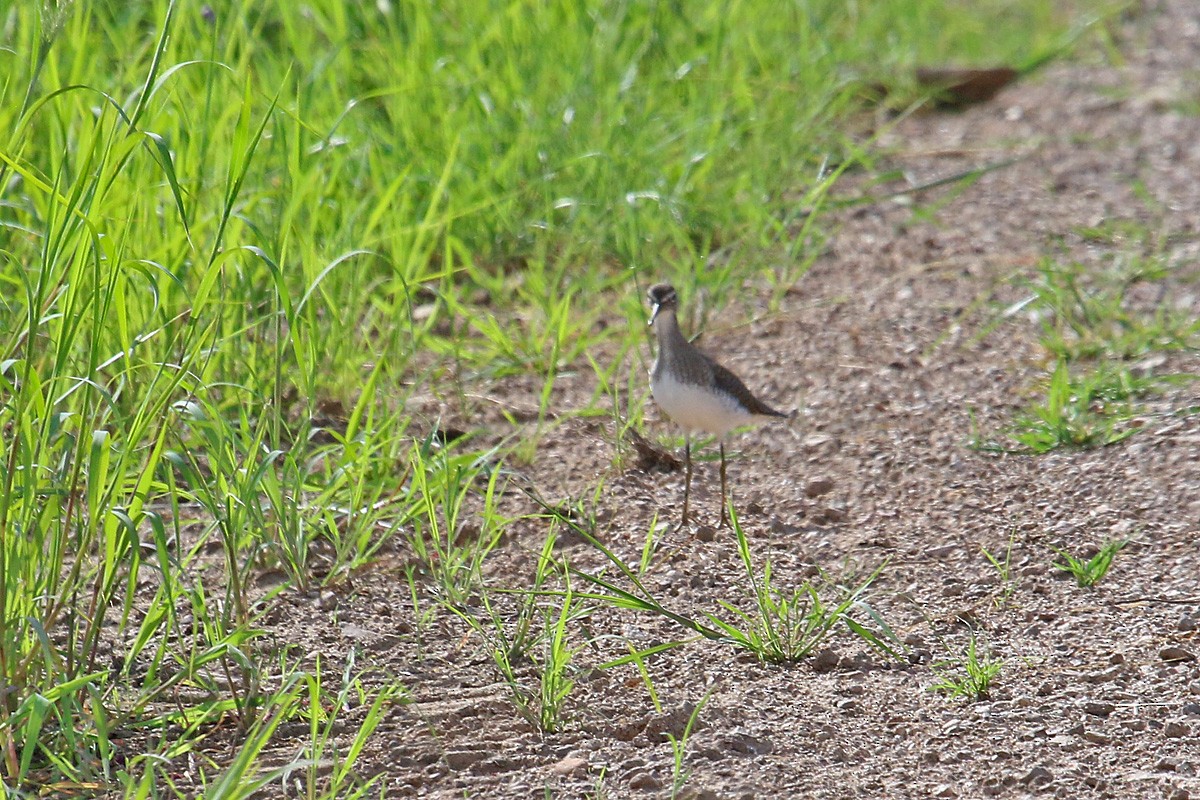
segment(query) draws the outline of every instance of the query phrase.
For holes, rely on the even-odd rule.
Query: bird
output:
[[[696,348],[681,332],[677,319],[678,295],[670,284],[660,283],[651,287],[647,292],[652,311],[648,324],[653,328],[657,342],[657,354],[650,372],[651,395],[662,411],[685,432],[685,487],[680,527],[688,525],[690,485],[692,476],[691,451],[691,435],[699,431],[716,436],[720,442],[721,513],[719,527],[727,523],[725,438],[734,428],[750,423],[774,418],[791,419],[796,413],[779,411],[756,397],[738,376]]]

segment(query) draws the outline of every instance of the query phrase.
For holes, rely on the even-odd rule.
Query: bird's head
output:
[[[674,288],[669,284],[662,283],[652,286],[648,291],[648,298],[652,308],[649,324],[653,324],[660,311],[674,311],[677,307],[677,294]]]

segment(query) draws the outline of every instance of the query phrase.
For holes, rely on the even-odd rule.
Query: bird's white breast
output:
[[[733,397],[707,387],[679,382],[667,373],[651,382],[652,395],[659,406],[675,423],[690,431],[702,431],[720,437],[725,435],[734,428],[752,421],[753,416],[744,410]]]

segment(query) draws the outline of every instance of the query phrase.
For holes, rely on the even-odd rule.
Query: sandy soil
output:
[[[1154,234],[1176,271],[1141,299],[1197,310],[1200,239],[1200,17],[1189,0],[1162,0],[1113,25],[1125,63],[1113,66],[1096,55],[1050,67],[1002,91],[994,101],[958,112],[917,114],[883,136],[881,168],[902,169],[913,185],[1016,157],[971,185],[861,206],[845,211],[829,248],[773,315],[757,295],[735,303],[708,327],[703,344],[770,402],[802,408],[794,425],[761,428],[736,438],[730,475],[755,556],[771,558],[780,581],[793,584],[822,570],[841,580],[859,579],[887,560],[869,601],[909,647],[905,659],[888,660],[845,631],[828,642],[832,651],[785,666],[767,666],[723,643],[698,642],[655,656],[647,665],[664,711],[658,714],[636,668],[587,669],[636,648],[680,638],[685,632],[659,618],[597,607],[586,622],[594,642],[577,641],[579,673],[560,732],[543,734],[518,714],[482,640],[448,612],[421,623],[411,609],[400,544],[330,597],[287,596],[272,616],[273,634],[335,671],[351,647],[360,650],[359,664],[403,679],[412,696],[390,708],[360,764],[365,774],[381,771],[385,797],[666,797],[674,765],[668,733],[682,734],[689,712],[709,693],[686,748],[684,798],[1200,797],[1199,586],[1200,418],[1165,413],[1200,403],[1196,388],[1185,386],[1147,402],[1144,430],[1116,446],[1033,457],[982,453],[969,447],[973,427],[996,433],[1029,401],[1048,371],[1036,323],[1020,312],[988,332],[1002,310],[1030,293],[1019,284],[1045,258],[1103,267],[1142,248],[1136,236],[1099,241],[1080,230],[1114,220],[1134,221]],[[545,497],[590,496],[600,480],[598,536],[634,564],[656,514],[673,521],[682,495],[680,472],[615,469],[611,420],[574,418],[551,430],[525,474]],[[697,537],[668,533],[644,580],[675,611],[696,617],[747,596],[732,534],[703,527]],[[933,663],[963,652],[971,629],[1004,665],[988,699],[973,702],[932,692]],[[489,582],[522,586],[546,534],[546,521],[521,521],[488,563]],[[1051,568],[1054,545],[1081,551],[1121,537],[1131,539],[1099,586],[1084,590]],[[702,521],[716,521],[717,464],[707,459],[698,468],[695,506]],[[590,398],[593,378],[587,366],[563,383],[556,407],[564,416]],[[566,539],[559,552],[580,569],[599,570],[605,563],[587,543]],[[1011,540],[1013,569],[1007,586],[980,552],[1003,553]],[[529,388],[516,381],[485,389],[520,407]],[[1160,370],[1200,371],[1196,354],[1174,352]],[[647,436],[666,440],[672,428],[650,410]],[[505,425],[498,414],[484,419],[495,434]],[[513,509],[532,510],[515,491]],[[341,740],[354,733],[351,712]]]

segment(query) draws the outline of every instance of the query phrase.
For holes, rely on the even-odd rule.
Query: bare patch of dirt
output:
[[[374,671],[403,679],[412,696],[389,710],[359,765],[380,773],[386,797],[554,797],[663,797],[671,788],[673,762],[669,735],[681,736],[692,709],[710,692],[686,747],[686,798],[1200,797],[1200,665],[1173,656],[1199,655],[1200,418],[1162,417],[1117,446],[1036,457],[984,454],[968,448],[973,429],[1001,430],[1047,372],[1036,324],[1018,315],[986,334],[999,308],[1028,294],[1013,282],[1045,258],[1102,265],[1128,244],[1080,234],[1111,220],[1135,220],[1162,235],[1178,268],[1167,284],[1169,302],[1199,311],[1197,255],[1200,251],[1200,22],[1188,0],[1162,0],[1120,24],[1123,66],[1062,63],[1004,89],[993,101],[957,112],[914,115],[887,133],[881,144],[914,185],[1015,157],[968,187],[846,211],[831,247],[773,315],[751,303],[733,304],[704,345],[772,403],[802,408],[796,423],[763,428],[736,438],[730,473],[743,524],[758,557],[771,557],[777,576],[798,581],[821,569],[841,578],[861,577],[888,560],[870,601],[910,648],[907,659],[890,662],[850,635],[837,635],[821,658],[769,667],[721,643],[697,642],[648,659],[647,666],[663,708],[657,711],[635,666],[584,672],[569,698],[562,730],[544,734],[517,711],[484,643],[450,613],[416,619],[402,571],[383,562],[348,582],[335,598],[293,596],[275,611],[274,634],[333,673],[352,647]],[[655,515],[674,522],[682,495],[681,473],[629,458],[622,473],[612,469],[617,432],[609,419],[570,419],[549,429],[525,475],[546,498],[585,497],[601,481],[598,536],[634,565]],[[676,611],[695,617],[746,595],[732,534],[718,530],[704,542],[669,533],[644,579]],[[594,640],[575,657],[586,666],[676,638],[686,633],[663,619],[600,607],[586,621]],[[987,699],[972,703],[936,694],[931,663],[962,654],[971,629],[1005,665]],[[545,522],[522,521],[487,563],[488,579],[498,585],[526,586],[546,532]],[[1100,585],[1083,590],[1051,568],[1055,545],[1078,551],[1121,537],[1131,540]],[[698,465],[694,508],[710,524],[717,520],[716,464]],[[559,412],[581,406],[592,394],[589,370],[560,381]],[[568,540],[560,550],[581,569],[600,570],[606,563],[586,542]],[[516,382],[486,392],[536,409],[535,387]],[[1195,388],[1185,385],[1154,401],[1166,409],[1200,405]],[[980,550],[1003,553],[1012,541],[1012,579],[1007,587]],[[1175,353],[1172,368],[1200,373],[1195,353]],[[648,438],[670,430],[651,410]],[[933,214],[915,213],[934,201],[945,204]],[[534,509],[518,494],[513,510]]]

